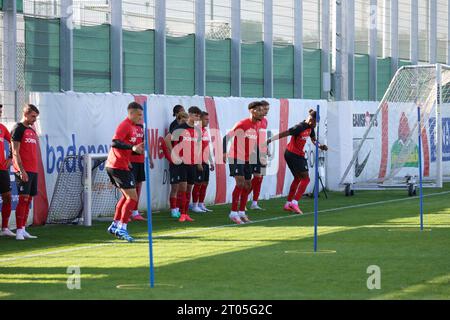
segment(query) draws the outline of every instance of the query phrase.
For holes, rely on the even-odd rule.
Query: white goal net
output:
[[[422,66],[406,66],[399,69],[392,80],[375,114],[369,120],[369,124],[361,140],[354,142],[353,157],[340,181],[341,185],[351,185],[355,189],[385,188],[403,186],[418,183],[419,179],[419,159],[421,159],[424,186],[435,187],[441,187],[444,175],[443,164],[443,128],[442,109],[450,100],[450,67],[442,65],[426,65]]]

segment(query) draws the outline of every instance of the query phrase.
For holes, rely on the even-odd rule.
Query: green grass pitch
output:
[[[116,239],[105,232],[109,222],[96,222],[93,227],[58,225],[30,228],[30,232],[40,239],[19,242],[13,239],[0,239],[0,299],[450,299],[450,184],[443,189],[427,189],[425,200],[425,231],[419,231],[419,199],[407,197],[406,190],[382,191],[360,191],[350,198],[340,193],[330,193],[327,200],[322,193],[319,202],[319,253],[313,253],[313,199],[303,199],[301,205],[305,215],[297,216],[281,211],[285,198],[260,202],[266,211],[248,213],[254,223],[242,226],[232,225],[227,216],[230,206],[216,206],[211,214],[191,214],[197,220],[193,223],[180,223],[170,218],[167,211],[154,214],[154,254],[156,287],[152,289],[148,287],[149,271],[147,223],[133,221],[129,226],[130,234],[138,239],[132,245]],[[81,267],[81,290],[69,290],[67,286],[69,266]],[[377,265],[381,270],[380,289],[369,290],[367,267]]]

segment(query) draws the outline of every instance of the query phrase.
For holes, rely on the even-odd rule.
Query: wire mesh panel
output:
[[[410,66],[401,68],[396,74],[375,113],[363,115],[361,119],[354,115],[354,123],[361,123],[361,130],[365,130],[363,137],[354,141],[354,155],[340,183],[352,182],[357,185],[366,186],[370,185],[389,186],[401,185],[413,181],[417,181],[418,174],[419,156],[423,159],[423,179],[431,186],[439,186],[442,178],[442,140],[441,101],[447,98],[450,81],[450,70],[446,67],[434,66]],[[422,154],[419,155],[419,131],[422,141]]]
[[[54,224],[81,223],[83,216],[83,212],[85,205],[85,181],[90,184],[89,186],[91,203],[90,206],[92,219],[104,217],[113,217],[116,204],[120,196],[120,192],[113,186],[106,172],[105,167],[106,156],[92,159],[90,180],[85,180],[87,173],[85,172],[83,156],[67,156],[58,168],[58,176],[49,209],[47,223]]]
[[[166,0],[166,31],[168,35],[175,36],[183,36],[187,34],[191,34],[195,33],[195,0]]]
[[[122,3],[122,11],[123,9],[122,20],[123,28],[126,30],[140,31],[145,30],[155,29],[155,0],[148,0],[144,1],[138,0],[123,0]]]
[[[216,1],[212,0],[205,0],[205,33],[206,39],[223,40],[231,38],[231,0]]]

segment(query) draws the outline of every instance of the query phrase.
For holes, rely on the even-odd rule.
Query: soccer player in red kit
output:
[[[143,107],[136,102],[131,102],[128,107],[128,115],[126,119],[119,124],[113,137],[111,147],[106,164],[106,170],[113,184],[119,189],[123,195],[116,205],[116,210],[114,220],[108,230],[112,234],[116,235],[120,239],[132,242],[135,240],[128,234],[127,225],[130,217],[137,204],[138,198],[134,176],[130,169],[131,165],[131,156],[133,152],[140,154],[144,154],[144,146],[143,142],[137,144],[139,128],[137,125],[142,123],[143,117]]]
[[[245,208],[249,193],[251,192],[251,181],[256,161],[257,134],[258,122],[262,120],[261,102],[257,101],[249,104],[248,108],[250,113],[250,117],[239,121],[227,135],[223,139],[223,161],[226,162],[228,157],[230,172],[230,176],[235,177],[236,185],[232,195],[232,208],[229,216],[232,221],[238,224],[251,222],[245,213]],[[227,154],[227,145],[229,141],[234,139],[229,152]]]
[[[16,124],[11,133],[12,140],[13,160],[13,169],[18,189],[19,199],[16,209],[16,223],[17,227],[16,234],[16,240],[21,240],[38,238],[29,234],[25,229],[31,203],[33,198],[37,193],[38,179],[37,134],[32,127],[36,121],[39,114],[38,108],[30,103],[24,106],[22,121]]]
[[[171,153],[174,143],[172,140],[172,135],[176,128],[183,123],[187,121],[188,116],[183,106],[181,105],[175,105],[173,109],[173,116],[177,118],[170,124],[169,129],[169,133],[166,135],[165,140],[164,150],[165,156],[169,163],[170,186],[171,186],[169,197],[170,206],[171,212],[171,217],[178,219],[180,218],[180,213],[179,202],[181,202],[181,198],[178,197],[179,181],[181,177],[179,173],[180,167],[172,162],[171,157]]]
[[[202,124],[202,164],[203,170],[195,170],[197,171],[195,184],[193,188],[192,195],[193,206],[192,211],[198,213],[205,212],[209,212],[213,211],[205,207],[204,201],[206,196],[207,189],[209,182],[209,171],[214,171],[215,167],[213,161],[210,151],[210,145],[211,141],[207,127],[209,126],[209,114],[206,112],[202,112],[201,118]]]
[[[138,206],[142,185],[146,178],[145,175],[145,155],[132,152],[130,159],[131,163],[131,169],[135,179],[136,185],[136,190],[138,199],[135,207],[132,213],[131,220],[140,221],[145,221],[146,219],[141,216],[138,210]],[[143,124],[137,124],[137,137],[136,144],[140,144],[144,142],[144,128]],[[153,169],[154,165],[151,155],[149,155],[150,168]]]
[[[258,204],[263,178],[266,172],[267,160],[268,152],[266,143],[267,137],[267,133],[268,121],[266,117],[270,109],[270,103],[264,100],[260,102],[262,105],[261,110],[263,118],[258,122],[257,129],[258,135],[257,158],[257,163],[254,167],[252,183],[253,201],[250,210],[264,210]]]
[[[11,149],[11,136],[7,128],[2,124],[0,124],[0,191],[2,199],[2,228],[0,232],[0,236],[14,237],[17,235],[8,229],[9,220],[11,213],[11,187],[9,169],[11,165],[12,161],[12,152],[9,153],[8,157],[5,156],[4,144],[6,140],[10,145]],[[3,105],[0,104],[0,116],[1,118]]]
[[[304,121],[286,131],[279,134],[267,140],[267,144],[280,139],[284,138],[288,136],[292,136],[284,155],[286,162],[294,177],[294,181],[292,182],[287,200],[287,202],[284,207],[284,210],[294,212],[298,214],[303,214],[299,207],[298,203],[305,191],[310,181],[308,170],[308,164],[305,156],[304,147],[308,138],[309,137],[314,145],[317,143],[314,129],[316,125],[316,111],[310,109],[308,118]],[[327,151],[329,148],[325,145],[318,145],[321,150]]]
[[[178,164],[180,179],[178,192],[179,196],[179,206],[181,214],[179,220],[181,222],[190,221],[194,221],[188,214],[190,201],[197,170],[203,170],[201,159],[201,140],[202,136],[200,120],[202,112],[198,107],[193,106],[188,109],[189,117],[188,121],[178,126],[172,134],[172,140],[175,144],[171,152],[171,157],[174,164]]]

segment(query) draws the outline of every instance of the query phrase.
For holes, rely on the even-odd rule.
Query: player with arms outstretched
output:
[[[294,212],[298,214],[303,214],[298,205],[298,202],[303,195],[310,181],[307,161],[305,157],[304,147],[309,137],[314,145],[317,143],[314,129],[316,126],[316,111],[310,109],[308,118],[304,121],[286,131],[279,134],[267,140],[267,144],[280,139],[290,136],[292,136],[284,155],[286,162],[294,177],[294,181],[292,182],[287,200],[287,202],[284,207],[284,210]],[[319,144],[319,149],[326,151],[328,150],[328,146]]]

